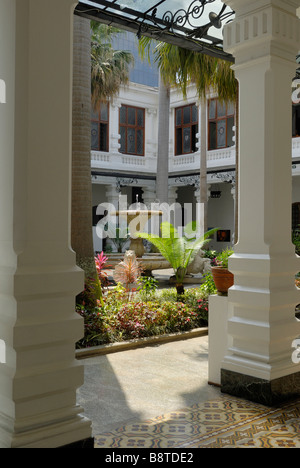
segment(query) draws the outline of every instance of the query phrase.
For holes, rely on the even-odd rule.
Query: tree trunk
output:
[[[169,163],[169,144],[170,100],[170,89],[165,84],[160,74],[159,89],[159,97],[158,138],[158,149],[157,166],[156,189],[156,196],[160,203],[168,203],[169,194],[168,189]]]
[[[208,205],[207,182],[207,115],[206,111],[207,107],[207,101],[204,96],[201,100],[201,119],[200,126],[201,124],[200,135],[200,202],[203,207],[203,231],[205,231],[200,234],[203,235],[207,232],[208,228],[207,214],[208,210]]]
[[[91,53],[90,21],[74,15],[74,45],[73,68],[73,116],[72,139],[72,207],[71,230],[71,245],[76,254],[76,261],[78,266],[84,270],[87,283],[91,278],[94,282],[95,291],[98,299],[102,299],[101,288],[98,277],[94,257],[94,253],[92,227],[92,194],[91,171]]]
[[[185,291],[184,284],[182,283],[176,283],[177,299],[178,302],[184,302],[185,300]]]

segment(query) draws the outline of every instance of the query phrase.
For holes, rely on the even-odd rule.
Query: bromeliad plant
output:
[[[192,263],[200,249],[210,241],[209,237],[217,230],[215,229],[209,231],[199,238],[195,238],[195,232],[198,232],[198,228],[197,223],[192,222],[185,226],[183,236],[179,236],[177,229],[169,222],[165,222],[161,224],[161,236],[145,233],[137,233],[136,236],[147,240],[155,246],[170,264],[174,271],[176,279],[176,288],[178,298],[182,298],[185,292],[184,285],[184,279],[189,265]]]
[[[130,300],[132,290],[135,289],[137,280],[141,275],[143,271],[142,266],[137,259],[133,251],[127,251],[124,257],[124,260],[118,264],[115,268],[114,274],[114,278],[117,283],[123,284],[128,292],[128,300]]]

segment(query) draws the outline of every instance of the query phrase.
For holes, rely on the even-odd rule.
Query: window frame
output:
[[[119,113],[119,132],[121,136],[121,128],[125,128],[125,151],[121,151],[121,146],[119,152],[122,154],[128,154],[128,155],[144,157],[145,155],[145,143],[146,115],[145,108],[135,106],[126,104],[122,104]],[[135,129],[135,152],[128,152],[128,129]],[[137,152],[137,134],[138,130],[143,130],[143,143],[142,141],[143,146],[141,154]],[[135,125],[128,123],[128,109],[135,109]],[[126,109],[126,120],[125,118],[126,123],[121,123],[121,111],[122,107]],[[138,111],[143,111],[143,126],[138,125]],[[121,144],[121,137],[120,142]]]
[[[219,98],[213,98],[208,100],[208,107],[207,111],[208,127],[207,136],[208,134],[208,143],[207,145],[208,151],[214,151],[232,147],[233,145],[228,145],[228,123],[229,119],[233,119],[233,127],[235,124],[235,108],[233,105],[233,113],[228,113],[229,103],[220,103]],[[225,146],[218,147],[218,138],[217,131],[215,136],[216,138],[215,144],[215,148],[211,148],[211,122],[216,124],[222,120],[226,121],[225,144]],[[210,107],[213,101],[217,102],[216,103],[215,114],[214,118],[210,118]],[[225,114],[226,115],[218,116],[218,105],[222,105],[226,107]]]
[[[193,150],[193,127],[197,127],[195,132],[195,136],[199,130],[199,107],[196,103],[192,103],[184,106],[180,106],[175,109],[175,117],[174,115],[175,123],[175,145],[174,152],[175,156],[183,156],[189,154],[197,153],[196,142],[195,140],[195,150]],[[184,140],[183,136],[185,128],[191,128],[190,147],[190,152],[184,152]],[[184,122],[184,109],[190,108],[190,122],[186,124]],[[178,152],[178,129],[182,129],[181,138],[181,152]],[[179,126],[177,123],[177,112],[181,109],[181,123]],[[193,107],[196,107],[197,111],[197,121],[193,121]]]
[[[104,101],[106,102],[100,103],[100,108],[96,111],[95,112],[92,108],[91,120],[91,124],[93,123],[97,123],[98,125],[98,145],[96,150],[96,148],[92,146],[92,140],[91,143],[91,147],[92,151],[107,152],[109,152],[109,140],[110,118],[110,106],[109,101]],[[101,149],[101,125],[107,125],[106,144],[106,149],[105,150]],[[101,107],[103,104],[107,105],[107,120],[103,120],[101,117]],[[98,119],[94,118],[95,114],[98,114]],[[91,127],[91,131],[92,133],[92,129]]]

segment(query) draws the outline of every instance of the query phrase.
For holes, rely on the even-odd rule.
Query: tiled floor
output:
[[[261,447],[300,448],[300,401],[286,404],[279,408],[270,408],[226,395],[221,393],[219,388],[208,385],[208,337],[204,336],[183,341],[153,346],[82,360],[85,370],[85,384],[80,390],[78,396],[79,404],[84,407],[87,417],[92,420],[96,448],[186,448]]]
[[[131,423],[111,432],[95,436],[95,444],[96,448],[219,448],[300,448],[300,401],[289,403],[276,408],[271,408],[224,395],[217,400],[209,401],[142,422]]]

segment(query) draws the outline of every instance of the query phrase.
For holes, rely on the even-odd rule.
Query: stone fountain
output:
[[[147,224],[152,217],[158,217],[163,215],[163,211],[155,210],[142,209],[141,204],[138,200],[138,195],[135,203],[130,210],[119,210],[112,214],[112,216],[117,216],[125,221],[126,221],[129,231],[130,243],[129,250],[134,252],[137,258],[142,264],[145,276],[152,276],[152,271],[171,268],[169,262],[159,253],[146,253],[143,239],[136,237],[135,234],[144,232],[144,230]],[[123,260],[124,255],[120,254],[113,254],[108,256],[109,258],[109,263],[115,265]]]
[[[142,209],[137,196],[136,203],[132,206],[130,210],[120,210],[110,214],[123,219],[127,224],[129,230],[130,244],[128,253],[134,252],[138,261],[140,261],[143,267],[145,276],[152,276],[152,271],[170,269],[171,267],[170,263],[159,253],[146,253],[143,241],[143,239],[136,237],[134,234],[144,232],[144,231],[146,225],[152,217],[158,217],[163,215],[163,211],[155,210]],[[204,258],[204,253],[200,250],[193,263],[189,266],[184,283],[201,283],[203,278],[203,274],[210,270],[210,260]],[[124,259],[124,254],[108,254],[109,261],[108,263],[114,267]],[[170,284],[174,283],[173,278],[170,278]]]

